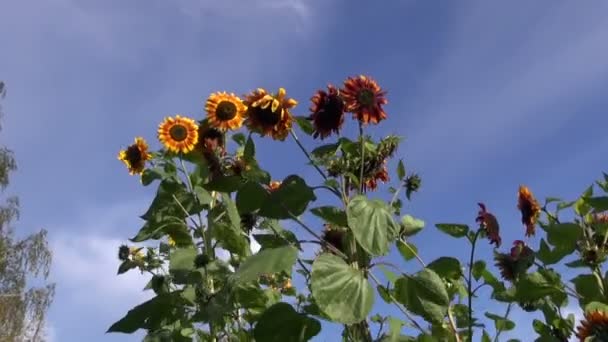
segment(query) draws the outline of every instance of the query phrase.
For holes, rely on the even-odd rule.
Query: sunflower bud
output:
[[[421,186],[421,180],[420,176],[414,173],[406,178],[405,180],[406,196],[409,200],[411,196],[412,193],[419,191],[419,190]]]
[[[210,261],[210,259],[208,255],[206,254],[200,254],[196,256],[194,262],[196,268],[202,268],[206,266],[207,266]]]
[[[119,247],[118,256],[119,260],[124,261],[128,259],[130,254],[130,250],[128,246],[124,245],[122,245]]]

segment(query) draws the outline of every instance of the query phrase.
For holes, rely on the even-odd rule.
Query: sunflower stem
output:
[[[359,124],[359,138],[361,146],[361,164],[359,182],[360,188],[359,193],[362,194],[364,189],[364,177],[363,179],[364,173],[364,168],[365,148],[363,136],[363,125],[360,121]]]
[[[472,273],[474,258],[476,244],[478,237],[481,232],[481,229],[478,229],[471,242],[472,245],[471,249],[469,267],[467,282],[468,302],[468,340],[472,342],[473,332],[473,320],[472,299],[473,295],[472,286]]]
[[[293,129],[291,129],[290,132],[291,135],[301,150],[305,155],[318,172],[323,178],[325,180],[327,180],[327,176],[325,174],[312,159],[310,155],[301,143],[299,139]]]
[[[505,314],[503,317],[504,320],[508,320],[507,319],[510,313],[512,307],[512,303],[509,303],[506,310]],[[494,342],[498,342],[499,341],[498,339],[503,330],[502,328],[498,328],[495,335]]]

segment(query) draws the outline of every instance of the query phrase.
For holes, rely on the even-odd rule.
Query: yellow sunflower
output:
[[[162,144],[170,151],[178,153],[186,153],[193,150],[198,140],[198,126],[194,120],[192,119],[177,115],[174,117],[168,117],[159,125],[158,132],[158,137]]]
[[[150,160],[151,156],[148,152],[148,146],[145,140],[141,137],[135,137],[135,143],[129,146],[125,150],[121,150],[118,155],[118,159],[124,162],[128,169],[131,175],[140,174],[144,171],[146,161]]]
[[[608,338],[608,315],[606,312],[599,310],[584,313],[584,320],[582,320],[577,328],[576,336],[583,342],[587,340],[587,338],[591,337],[595,338],[594,341],[606,341]]]
[[[243,117],[247,109],[247,108],[239,97],[232,93],[229,94],[225,92],[217,92],[210,95],[206,102],[205,108],[210,126],[223,130],[235,130],[241,127],[244,119]]]
[[[297,105],[297,101],[286,96],[286,90],[281,87],[276,95],[270,94],[264,89],[260,88],[245,96],[244,104],[248,107],[245,113],[245,125],[252,131],[257,132],[262,136],[270,135],[274,140],[284,140],[288,134],[292,126],[293,118],[289,110]]]
[[[521,185],[518,192],[518,208],[521,212],[522,216],[521,222],[526,226],[526,236],[533,236],[535,233],[535,228],[537,220],[540,215],[541,209],[539,204],[529,189],[525,186]]]

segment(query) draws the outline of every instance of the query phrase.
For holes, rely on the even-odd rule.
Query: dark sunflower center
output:
[[[606,341],[607,338],[608,340],[608,322],[596,322],[592,325],[591,332],[592,330],[591,336],[593,336],[599,341]]]
[[[357,97],[357,101],[363,105],[366,106],[372,106],[374,103],[374,94],[371,90],[367,89],[363,89],[358,93]]]
[[[221,121],[228,121],[232,119],[236,116],[237,112],[237,108],[235,104],[229,101],[221,101],[217,106],[216,110],[216,114],[217,118]]]
[[[126,153],[126,157],[130,164],[132,165],[136,165],[142,162],[143,158],[142,154],[138,146],[136,145],[132,145],[127,148]]]
[[[276,125],[280,122],[281,118],[281,114],[282,110],[280,108],[278,109],[274,112],[272,112],[271,107],[272,106],[269,106],[265,109],[258,108],[257,111],[257,117],[259,121],[262,125],[267,127]]]
[[[169,133],[172,139],[179,142],[184,140],[186,139],[188,135],[188,131],[186,127],[182,125],[178,124],[173,126],[169,129]]]

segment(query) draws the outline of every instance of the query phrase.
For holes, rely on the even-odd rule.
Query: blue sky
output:
[[[388,0],[381,2],[334,0],[177,0],[173,1],[7,0],[0,5],[0,77],[8,86],[1,142],[15,150],[19,165],[9,190],[22,198],[22,217],[16,228],[24,233],[46,227],[55,255],[52,279],[58,282],[57,297],[49,316],[53,341],[133,341],[133,336],[103,335],[109,325],[146,297],[140,290],[146,279],[134,273],[116,277],[116,247],[141,226],[137,217],[150,202],[153,189],[142,188],[136,178],[129,177],[115,155],[138,134],[153,142],[156,125],[164,116],[179,113],[201,118],[204,101],[210,92],[222,89],[242,94],[259,86],[274,89],[283,85],[300,103],[295,113],[305,114],[311,94],[329,82],[339,84],[347,76],[362,73],[373,76],[389,91],[388,120],[371,132],[375,139],[389,133],[407,136],[398,153],[408,168],[423,175],[423,187],[405,211],[428,222],[427,230],[414,239],[427,262],[443,254],[466,255],[465,245],[440,236],[431,224],[439,222],[461,222],[473,225],[478,201],[484,201],[500,220],[505,247],[523,235],[516,207],[517,185],[526,183],[540,199],[550,195],[573,198],[606,170],[608,82],[608,3],[603,1],[475,1],[445,2]],[[295,144],[263,142],[260,146],[262,164],[278,178],[302,170],[306,160],[295,156]],[[334,341],[339,330],[330,329],[318,341]],[[478,256],[489,258],[492,249],[484,242]],[[525,325],[516,334],[528,337],[532,329]],[[516,310],[513,317],[529,325],[529,321]],[[412,262],[405,270],[417,268]],[[537,245],[539,237],[528,241]],[[477,303],[479,310],[489,305]]]

